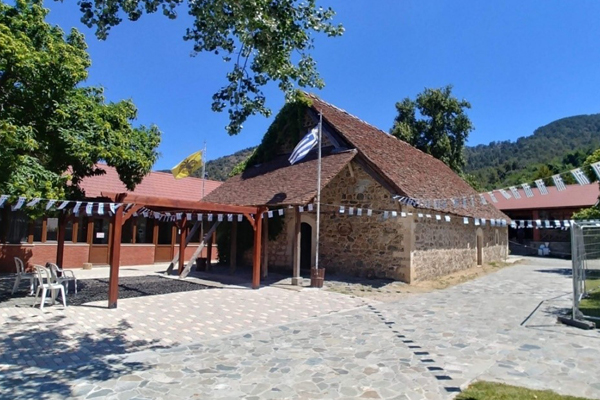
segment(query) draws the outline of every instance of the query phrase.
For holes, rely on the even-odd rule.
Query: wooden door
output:
[[[109,264],[109,246],[110,224],[109,218],[94,218],[93,223],[93,232],[89,255],[89,262],[93,264]]]

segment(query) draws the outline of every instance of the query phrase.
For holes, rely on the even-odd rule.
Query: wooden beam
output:
[[[47,240],[47,217],[43,217],[42,222],[42,228],[40,241],[44,244]]]
[[[113,217],[112,230],[113,230],[110,242],[110,272],[109,281],[108,304],[108,309],[117,308],[118,292],[119,269],[120,265],[120,255],[123,218],[123,212],[120,206]]]
[[[255,220],[250,213],[244,213],[244,216],[247,218],[254,230],[256,229],[256,224]]]
[[[300,213],[297,207],[295,207],[294,220],[294,233],[292,243],[293,249],[293,266],[292,285],[299,285],[302,283],[302,279],[300,275],[301,247],[301,218]]]
[[[67,216],[62,212],[59,214],[58,223],[57,246],[56,263],[60,268],[64,268],[64,249],[66,233]]]
[[[237,265],[237,227],[238,223],[236,218],[232,222],[231,229],[230,246],[230,272],[231,274],[235,273]]]
[[[184,269],[185,251],[187,243],[186,240],[186,231],[185,227],[187,220],[186,214],[184,214],[181,221],[179,225],[180,232],[179,233],[179,259],[178,274],[180,275]]]
[[[74,216],[75,215],[71,215],[70,217],[72,220],[72,243],[76,243],[78,242],[79,224],[79,218]]]
[[[180,273],[180,278],[186,278],[189,273],[196,259],[200,254],[202,250],[205,246],[205,244],[208,240],[209,237],[212,237],[213,233],[217,228],[221,222],[220,221],[216,221],[207,233],[203,238],[201,242],[181,274]]]
[[[133,216],[133,214],[142,208],[144,206],[135,204],[124,214],[122,223],[125,224],[127,220]]]
[[[259,209],[255,217],[256,225],[254,233],[253,263],[252,286],[253,289],[258,289],[260,286],[260,264],[261,252],[262,230],[262,217],[263,209]]]
[[[93,242],[94,224],[94,220],[92,217],[88,217],[87,228],[87,235],[86,242],[91,245]]]
[[[201,226],[201,222],[196,221],[190,231],[187,235],[185,241],[186,246],[190,244],[191,239],[195,234],[200,226]],[[168,275],[172,274],[174,267],[174,266],[180,259],[180,253],[178,252],[173,258],[165,274]],[[179,270],[179,275],[181,275],[182,270]]]
[[[262,254],[261,275],[261,279],[266,279],[268,275],[268,218],[263,218],[262,246]]]
[[[144,196],[127,193],[120,193],[102,192],[101,196],[116,201],[118,195],[124,196],[122,201],[133,203],[149,207],[160,207],[181,210],[188,210],[198,212],[229,213],[239,214],[250,213],[256,213],[257,207],[229,205],[213,203],[208,203],[200,201],[194,201],[174,199],[170,199],[148,196]]]
[[[213,250],[213,245],[215,236],[214,234],[214,230],[209,236],[207,246],[207,258],[206,271],[210,271],[211,269],[212,254]]]

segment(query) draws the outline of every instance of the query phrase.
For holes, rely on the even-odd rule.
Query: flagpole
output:
[[[321,164],[322,152],[321,148],[322,136],[322,113],[319,113],[319,118],[318,141],[318,161],[317,184],[317,194],[316,227],[316,250],[315,269],[318,270],[319,268],[319,255],[320,221],[320,213],[321,191]]]
[[[204,147],[202,155],[202,199],[204,198],[205,194],[205,178],[206,172],[205,174],[206,156],[206,141],[204,141]]]

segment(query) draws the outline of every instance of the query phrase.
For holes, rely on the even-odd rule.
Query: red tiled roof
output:
[[[313,109],[318,112],[322,112],[323,119],[354,147],[358,150],[360,156],[364,157],[373,168],[377,170],[399,190],[405,195],[417,199],[446,199],[468,197],[472,195],[479,199],[478,193],[446,165],[439,160],[363,121],[345,111],[325,102],[313,95],[308,95],[313,103]],[[492,205],[482,205],[480,201],[476,201],[476,207],[450,207],[439,211],[452,213],[464,216],[502,219],[509,218]]]
[[[250,168],[244,172],[229,179],[214,192],[205,198],[206,202],[236,205],[258,206],[263,205],[303,205],[308,203],[316,196],[317,176],[317,164],[316,153],[312,152],[299,162],[293,165],[289,164],[287,155],[280,156],[272,161]],[[329,154],[324,150],[322,162],[321,188],[325,187],[357,154],[356,150],[351,150],[333,154]]]
[[[600,195],[600,186],[596,183],[588,185],[567,185],[565,191],[558,191],[556,187],[547,187],[548,195],[541,195],[537,188],[532,188],[533,197],[526,197],[523,189],[518,190],[521,196],[521,199],[516,199],[511,195],[511,199],[506,199],[499,192],[494,192],[494,197],[499,201],[494,205],[501,210],[543,209],[556,208],[585,208],[590,207],[596,204]],[[485,194],[486,199],[491,202],[489,195]]]
[[[115,168],[100,163],[97,167],[107,172],[102,175],[87,177],[83,179],[80,186],[85,192],[86,197],[91,198],[100,197],[102,192],[107,193],[121,193],[125,192],[161,198],[197,201],[202,198],[202,179],[190,177],[181,179],[175,179],[171,173],[159,172],[152,172],[146,176],[140,184],[138,184],[133,192],[129,192],[121,181]],[[205,180],[205,196],[220,186],[222,182],[210,180]]]

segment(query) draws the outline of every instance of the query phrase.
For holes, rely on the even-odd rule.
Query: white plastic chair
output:
[[[43,310],[45,303],[47,292],[50,291],[51,293],[52,303],[54,306],[57,293],[57,291],[60,291],[62,298],[63,305],[66,309],[66,299],[65,290],[62,284],[53,282],[52,275],[51,271],[44,267],[38,265],[34,265],[38,282],[38,286],[36,291],[36,295],[32,307],[36,305],[40,290],[42,291],[42,296],[40,304],[40,310]]]
[[[67,270],[59,268],[56,263],[47,263],[46,267],[50,269],[54,282],[61,284],[66,281],[65,287],[66,285],[66,294],[68,294],[69,288],[69,281],[74,281],[75,294],[77,294],[77,280],[73,271],[71,270]]]
[[[30,273],[26,273],[23,261],[19,257],[14,257],[16,268],[16,273],[15,282],[11,294],[14,294],[18,288],[20,284],[21,280],[30,280],[30,295],[33,295],[34,289],[35,279],[36,279],[35,275]]]

